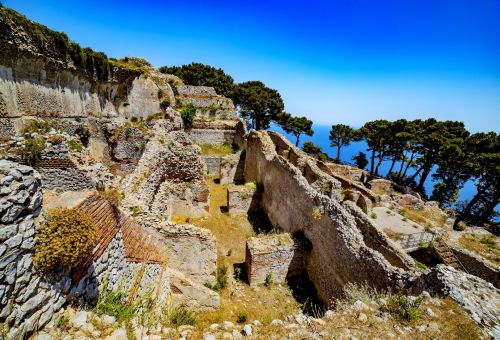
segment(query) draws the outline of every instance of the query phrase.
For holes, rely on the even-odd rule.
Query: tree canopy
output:
[[[303,133],[311,137],[314,133],[312,126],[313,122],[306,117],[295,117],[288,113],[282,113],[278,120],[280,125],[284,131],[293,135],[296,137],[295,145],[298,146],[300,137]]]
[[[314,156],[323,161],[324,161],[328,160],[328,156],[322,151],[321,147],[317,146],[312,142],[308,141],[303,144],[302,150],[307,153]]]
[[[250,127],[259,130],[269,128],[271,121],[279,122],[279,120],[284,109],[284,103],[278,91],[267,87],[260,81],[250,81],[238,84],[234,100],[239,110],[241,117],[245,119]]]
[[[193,63],[180,66],[164,66],[159,68],[160,72],[167,74],[172,74],[177,76],[182,79],[185,84],[189,85],[214,87],[215,91],[219,94],[230,98],[234,97],[236,86],[232,77],[224,72],[222,69],[200,63],[193,62]]]
[[[331,130],[329,135],[329,139],[332,147],[337,147],[337,160],[340,161],[340,152],[342,147],[350,145],[351,141],[355,138],[355,130],[349,126],[341,124],[332,125]]]

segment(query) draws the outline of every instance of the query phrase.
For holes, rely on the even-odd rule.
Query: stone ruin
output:
[[[262,210],[275,232],[248,239],[245,264],[250,285],[264,284],[269,273],[277,283],[301,272],[306,272],[324,303],[341,296],[346,283],[367,284],[377,289],[417,293],[426,290],[450,295],[473,312],[483,306],[476,319],[492,330],[500,321],[490,305],[498,302],[499,270],[461,249],[452,249],[466,270],[482,279],[441,266],[425,271],[418,269],[412,257],[376,227],[368,215],[372,206],[381,203],[393,194],[393,183],[383,180],[367,181],[367,174],[361,170],[320,161],[309,157],[278,133],[253,131],[247,134],[245,122],[237,118],[233,101],[217,94],[213,88],[184,85],[178,77],[160,73],[144,61],[146,73],[141,75],[124,71],[105,81],[92,80],[72,65],[28,51],[17,51],[15,46],[24,46],[16,34],[2,37],[0,57],[0,135],[2,143],[0,166],[0,321],[10,326],[9,337],[24,337],[56,317],[62,307],[70,303],[95,303],[98,291],[116,289],[122,282],[131,299],[152,287],[158,304],[170,301],[200,309],[215,309],[221,303],[218,294],[203,285],[216,280],[217,262],[216,240],[210,231],[187,224],[179,225],[171,221],[173,215],[199,217],[207,214],[210,201],[207,174],[218,176],[221,184],[228,184],[227,207],[230,214],[246,214],[255,209]],[[34,268],[31,258],[36,225],[42,220],[41,210],[57,206],[75,207],[87,213],[99,228],[100,242],[85,262],[55,275],[43,275]],[[58,120],[62,131],[51,131],[41,136],[47,144],[35,169],[24,165],[14,151],[25,144],[22,128],[39,118]],[[178,109],[187,103],[195,106],[197,114],[192,129],[184,130]],[[224,145],[233,147],[236,152],[226,155],[202,155],[198,145]],[[115,207],[95,190],[113,188],[125,194],[119,209]],[[400,205],[420,206],[422,201],[412,193],[397,198]],[[69,148],[72,139],[82,144],[82,151]],[[160,101],[167,98],[172,106],[166,109],[160,107]],[[307,244],[304,248],[297,244],[297,235]],[[483,298],[470,293],[479,287]],[[471,287],[460,287],[468,280],[474,283]]]

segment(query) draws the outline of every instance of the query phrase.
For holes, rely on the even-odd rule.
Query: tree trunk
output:
[[[453,229],[458,230],[459,230],[457,227],[459,223],[460,222],[467,218],[472,208],[480,199],[482,195],[482,191],[478,191],[471,201],[467,204],[466,208],[459,214],[455,220],[453,225]]]
[[[385,156],[385,153],[381,153],[380,155],[379,153],[378,161],[375,171],[375,175],[378,176],[378,174],[379,168]]]
[[[493,198],[488,204],[484,212],[481,214],[477,223],[478,226],[482,226],[486,223],[493,213],[495,208],[498,204],[498,202],[500,198],[500,192],[498,191],[497,191],[494,196]]]
[[[374,169],[375,153],[375,149],[372,150],[371,161],[370,174],[373,175],[374,173]]]
[[[408,183],[411,183],[419,174],[423,169],[423,166],[421,166],[411,177],[410,179],[409,177]]]
[[[406,166],[402,175],[400,176],[403,178],[405,177],[408,170],[414,158],[415,154],[415,152],[412,152],[411,156],[409,160],[406,164]]]
[[[392,161],[392,163],[387,175],[389,176],[391,173],[396,162],[396,157],[394,157]]]
[[[432,168],[432,164],[427,165],[427,167],[424,163],[424,170],[421,177],[419,182],[416,188],[416,191],[418,191],[422,193],[424,192],[424,186],[426,179],[428,176]]]
[[[296,134],[296,141],[295,146],[298,147],[300,135],[299,133],[297,136]]]
[[[340,151],[341,147],[339,143],[337,151],[337,160],[340,161]]]

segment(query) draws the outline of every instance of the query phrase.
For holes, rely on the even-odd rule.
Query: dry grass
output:
[[[401,240],[404,234],[396,232],[389,228],[384,228],[383,230],[388,237],[395,241]]]
[[[221,207],[227,207],[227,185],[216,184],[213,180],[210,180],[210,215],[205,217],[197,218],[188,218],[184,216],[173,216],[172,220],[177,223],[189,223],[193,225],[211,230],[217,240],[218,258],[218,266],[227,265],[232,273],[232,266],[236,263],[242,263],[245,259],[245,254],[246,240],[250,237],[255,236],[255,232],[246,215],[230,215],[221,211]]]
[[[427,207],[416,209],[412,209],[405,207],[401,207],[399,213],[405,217],[425,227],[436,227],[443,228],[446,222],[447,218],[440,210],[438,207]]]
[[[468,233],[462,235],[459,240],[459,244],[466,249],[488,260],[497,265],[500,265],[500,246],[499,248],[497,237],[490,235],[477,236],[472,233]]]
[[[247,284],[241,283],[235,283],[229,288],[221,292],[221,306],[218,310],[214,311],[200,313],[197,318],[197,326],[200,330],[208,328],[211,324],[216,323],[220,324],[224,321],[230,321],[236,324],[240,313],[247,313],[247,318],[246,323],[250,323],[254,320],[259,320],[265,325],[269,325],[273,319],[282,319],[291,314],[295,314],[299,311],[300,307],[294,298],[289,287],[283,284],[274,284],[271,290],[263,286],[255,288],[250,288]]]
[[[225,155],[232,154],[233,152],[233,148],[229,145],[219,144],[215,145],[209,144],[200,144],[201,151],[202,155]]]

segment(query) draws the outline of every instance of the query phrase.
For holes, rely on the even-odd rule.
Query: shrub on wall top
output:
[[[188,129],[192,128],[193,123],[196,113],[196,109],[193,104],[190,103],[184,107],[181,111],[181,117],[183,121],[185,128]]]
[[[49,211],[46,222],[37,230],[36,235],[37,242],[35,246],[33,260],[35,265],[39,268],[45,271],[50,271],[57,268],[72,266],[76,265],[85,258],[89,257],[98,240],[98,232],[97,228],[88,215],[77,209],[56,208]]]

